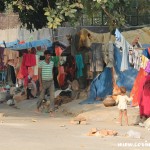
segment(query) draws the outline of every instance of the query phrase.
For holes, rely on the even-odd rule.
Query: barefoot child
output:
[[[121,126],[122,124],[122,117],[124,113],[125,120],[127,125],[128,125],[128,121],[127,110],[127,102],[129,102],[133,99],[131,98],[129,98],[126,94],[126,88],[122,86],[123,87],[120,87],[121,94],[117,96],[116,103],[118,103],[119,115],[119,122]]]

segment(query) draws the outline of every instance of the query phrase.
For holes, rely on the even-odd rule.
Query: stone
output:
[[[94,134],[99,130],[97,128],[93,128],[89,131],[93,134]]]
[[[105,129],[99,131],[99,132],[101,136],[107,136],[108,134],[107,130],[103,130]]]
[[[79,124],[79,121],[77,121],[72,120],[71,119],[70,124],[76,125]]]
[[[96,132],[97,134],[98,129],[96,128],[92,128],[88,134],[87,132],[87,136],[95,136]]]
[[[87,125],[87,122],[85,121],[81,121],[80,124],[83,125]]]

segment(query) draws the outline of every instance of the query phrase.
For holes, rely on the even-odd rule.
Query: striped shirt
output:
[[[49,64],[47,64],[44,59],[42,62],[41,60],[38,64],[38,67],[42,69],[42,80],[44,80],[48,81],[53,79],[53,70],[54,62],[52,61],[51,60]]]

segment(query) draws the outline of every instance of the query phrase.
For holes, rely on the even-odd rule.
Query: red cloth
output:
[[[36,64],[36,59],[35,54],[28,54],[24,53],[23,58],[23,59],[25,66],[30,67],[37,65]]]
[[[20,41],[19,44],[25,44],[25,41]]]
[[[28,75],[32,73],[30,70],[32,68],[29,69],[29,73],[28,71],[28,67],[35,66],[36,65],[36,61],[35,54],[28,54],[24,53],[23,56],[22,62],[19,73],[17,77],[18,78],[22,78],[23,76],[24,80],[24,86],[26,87],[28,83]]]
[[[145,77],[146,73],[147,74],[144,70],[145,69],[140,68],[140,69],[136,78],[134,82],[134,84],[130,94],[131,97],[133,97],[132,104],[132,106],[138,106],[139,104],[139,100],[140,102],[139,98],[139,94],[138,93],[140,85],[141,78]]]
[[[143,116],[150,117],[150,75],[143,77],[141,80],[139,92],[138,91],[139,95],[140,102],[139,104],[140,112],[140,116]]]
[[[63,66],[59,66],[58,69],[58,73],[59,71],[57,78],[59,86],[62,87],[64,85],[65,77],[64,67]]]
[[[55,47],[55,52],[56,56],[61,56],[61,55],[63,51],[61,48],[62,47]]]

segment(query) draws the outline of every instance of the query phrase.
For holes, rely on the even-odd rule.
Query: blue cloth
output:
[[[1,76],[0,82],[1,81],[5,81],[6,79],[6,71],[2,71],[4,72],[0,72]]]
[[[96,101],[96,97],[104,98],[108,95],[111,95],[113,90],[112,74],[111,68],[106,67],[103,72],[94,79],[91,84],[90,88],[90,92],[88,97],[89,98],[84,101],[79,104],[90,104],[99,102],[101,101]]]
[[[5,43],[7,48],[17,45],[18,45],[19,41],[20,40],[16,40],[16,41]]]
[[[143,49],[144,48],[146,48],[150,47],[150,44],[142,44]]]
[[[0,45],[4,43],[5,42],[0,42]]]
[[[95,103],[100,101],[96,101],[96,97],[99,97],[104,98],[108,95],[111,95],[113,90],[113,86],[112,75],[111,68],[107,68],[107,66],[102,73],[92,81],[90,88],[90,92],[88,98],[80,104],[90,104]],[[127,90],[127,91],[131,91],[132,87],[133,87],[134,81],[138,73],[138,71],[132,67],[129,66],[128,70],[126,70],[123,72],[120,71],[121,64],[122,58],[122,54],[118,48],[116,47],[114,47],[114,58],[115,62],[114,66],[117,76],[117,81],[116,81],[118,86],[125,86]]]
[[[114,52],[115,66],[115,70],[118,77],[117,81],[117,85],[120,86],[125,86],[128,92],[129,91],[132,89],[134,82],[135,79],[138,73],[138,71],[132,67],[129,66],[128,70],[126,70],[123,72],[120,71],[121,62],[122,58],[122,54],[118,48],[116,47],[115,46]]]
[[[122,45],[122,59],[121,63],[120,70],[123,71],[127,70],[129,68],[128,59],[128,58],[129,44],[121,34],[121,39],[122,43],[121,41]]]
[[[40,40],[29,42],[27,42],[23,44],[19,44],[9,47],[10,48],[14,50],[19,50],[26,49],[34,47],[41,46],[51,47],[52,46],[52,42],[51,41],[47,39],[42,39],[44,40]]]
[[[150,59],[150,55],[148,51],[148,49],[144,49],[146,50],[143,50],[142,54],[149,59]]]
[[[115,36],[117,41],[121,41],[121,34],[119,30],[117,28],[115,31]]]

